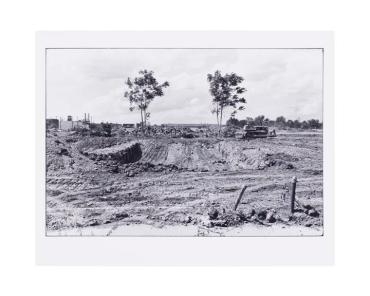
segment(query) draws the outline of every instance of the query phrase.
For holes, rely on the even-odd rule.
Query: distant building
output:
[[[59,120],[57,119],[46,119],[46,129],[53,129],[51,128],[59,129]]]
[[[74,130],[79,129],[86,128],[84,129],[89,129],[89,123],[83,120],[81,120],[73,121],[72,116],[69,115],[67,118],[67,121],[60,120],[60,129],[66,131]]]

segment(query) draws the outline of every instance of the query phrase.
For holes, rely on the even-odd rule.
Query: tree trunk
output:
[[[141,127],[142,135],[144,133],[143,126],[144,122],[143,124],[143,111],[140,107],[141,119]]]
[[[146,111],[145,108],[143,111],[144,115],[144,127],[146,130],[146,122],[147,118],[146,117]]]
[[[217,122],[217,126],[219,129],[219,112],[217,108],[216,112]]]
[[[216,111],[217,121],[218,132],[219,134],[220,126],[220,121],[219,117],[220,113],[219,104],[217,103]]]
[[[223,110],[224,109],[220,108],[220,118],[219,131],[219,135],[221,133],[222,123]]]

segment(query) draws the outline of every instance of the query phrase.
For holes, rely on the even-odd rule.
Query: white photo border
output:
[[[135,32],[37,32],[36,37],[36,263],[51,265],[261,265],[334,264],[334,104],[334,53],[332,32],[253,32],[217,31],[205,32]],[[46,55],[47,48],[249,48],[253,49],[266,48],[308,48],[323,49],[323,83],[324,165],[323,175],[324,181],[324,235],[310,237],[178,237],[46,237],[45,192],[45,139]]]

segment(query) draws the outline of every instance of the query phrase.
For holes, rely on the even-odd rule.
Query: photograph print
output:
[[[322,236],[324,231],[323,200],[323,49],[319,48],[122,48],[47,48],[45,52],[45,102],[46,114],[45,167],[46,185],[45,196],[46,236]]]

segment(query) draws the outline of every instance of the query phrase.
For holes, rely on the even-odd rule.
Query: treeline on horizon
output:
[[[322,128],[322,123],[316,119],[312,119],[305,121],[293,120],[288,120],[282,116],[277,117],[276,120],[270,120],[263,115],[258,116],[255,118],[247,118],[244,120],[239,120],[235,118],[237,113],[246,109],[247,100],[244,96],[247,90],[244,82],[244,78],[233,72],[222,74],[220,70],[216,70],[213,74],[208,73],[206,77],[209,84],[209,92],[212,98],[211,100],[212,104],[211,113],[216,115],[217,124],[219,134],[224,123],[224,117],[226,114],[226,110],[232,110],[230,119],[226,123],[227,126],[234,126],[243,127],[246,125],[253,125],[272,126],[282,128],[317,129]],[[160,97],[164,95],[164,90],[170,86],[169,81],[158,82],[154,75],[154,71],[141,70],[136,77],[126,78],[124,97],[128,99],[130,106],[129,111],[139,110],[140,114],[142,133],[148,125],[150,118],[149,105],[156,97]]]
[[[322,129],[323,123],[317,119],[313,119],[301,121],[297,119],[295,120],[286,119],[284,116],[280,116],[273,120],[267,118],[263,115],[260,115],[254,118],[248,116],[246,119],[238,120],[237,118],[231,117],[227,120],[226,124],[227,126],[244,127],[245,125],[254,126],[264,126],[282,128],[282,129],[286,128],[309,129]]]

